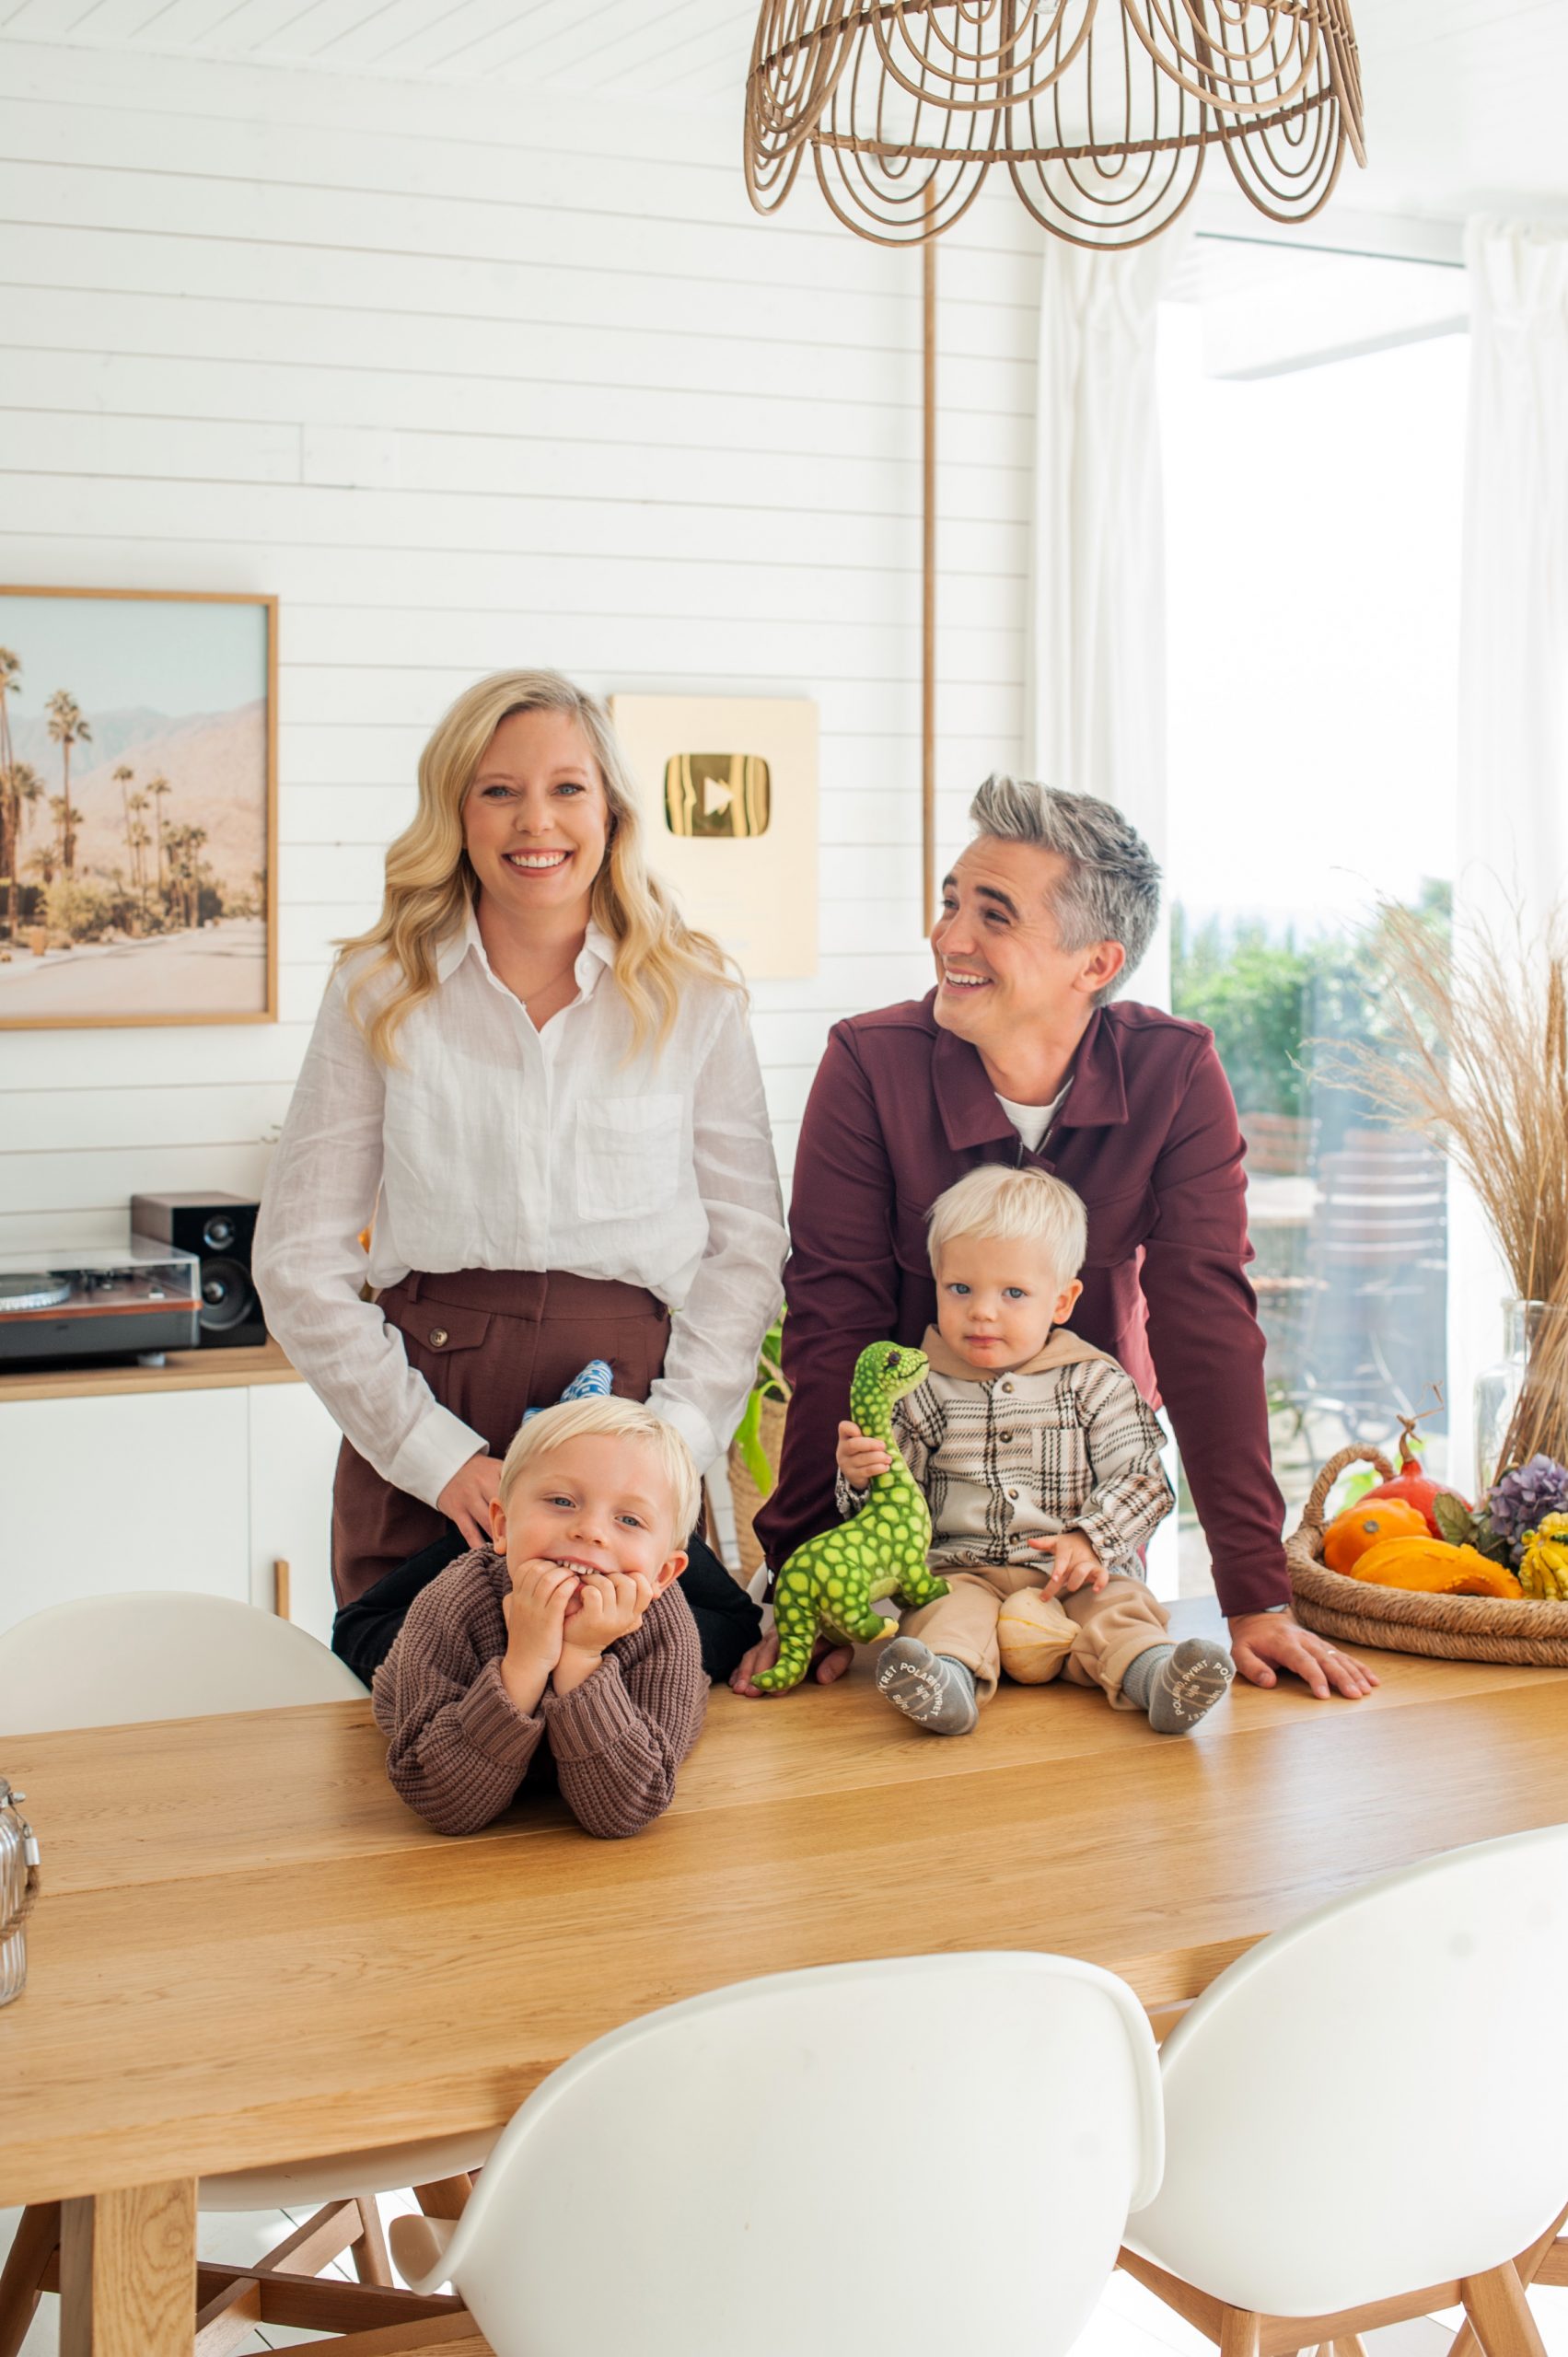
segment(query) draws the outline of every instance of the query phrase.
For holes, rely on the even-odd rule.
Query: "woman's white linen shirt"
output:
[[[728,1443],[753,1380],[759,1343],[779,1304],[786,1237],[761,1076],[741,995],[715,982],[686,984],[670,1039],[625,1062],[632,1019],[610,973],[614,945],[592,925],[575,966],[578,997],[538,1031],[518,998],[493,973],[472,914],[438,958],[439,988],[407,1017],[397,1036],[397,1063],[377,1063],[346,1005],[347,974],[330,982],[267,1178],[253,1260],[270,1329],[358,1452],[393,1486],[434,1504],[449,1479],[486,1441],[437,1402],[362,1286],[385,1289],[413,1271],[553,1271],[643,1285],[676,1312],[666,1363],[649,1404],[687,1440],[701,1469]],[[374,1221],[369,1269],[358,1235]]]

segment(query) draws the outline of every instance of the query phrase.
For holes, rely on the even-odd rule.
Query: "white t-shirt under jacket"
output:
[[[436,1401],[363,1287],[386,1288],[413,1271],[554,1271],[645,1286],[679,1314],[650,1405],[687,1440],[700,1468],[714,1461],[737,1424],[753,1378],[759,1342],[779,1305],[786,1235],[760,1067],[741,995],[715,982],[685,984],[676,1025],[662,1052],[647,1045],[628,1063],[631,1016],[612,979],[613,944],[593,925],[575,967],[579,996],[537,1031],[521,1001],[492,972],[473,915],[438,957],[439,987],[401,1025],[392,1066],[377,1063],[347,1010],[343,972],[330,982],[273,1163],[256,1233],[254,1266],[270,1328],[357,1451],[391,1484],[434,1505],[447,1481],[485,1441]],[[374,1220],[369,1269],[358,1234]]]

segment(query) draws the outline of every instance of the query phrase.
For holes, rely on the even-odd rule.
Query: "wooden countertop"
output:
[[[1120,1971],[1151,2008],[1188,2000],[1255,1940],[1370,1875],[1455,1845],[1555,1820],[1568,1731],[1568,1675],[1376,1655],[1382,1687],[1361,1704],[1239,1689],[1192,1741],[1164,1740],[1093,1693],[1006,1688],[964,1742],[923,1737],[876,1696],[865,1661],[842,1686],[749,1704],[720,1689],[669,1815],[632,1842],[594,1842],[541,1794],[479,1836],[438,1839],[389,1792],[367,1702],[8,1739],[3,1757],[43,1845],[44,1890],[29,1928],[29,1990],[0,2014],[0,2205],[500,2125],[540,2078],[593,2037],[654,2006],[759,1973],[849,1958],[994,1946],[1061,1950]]]
[[[53,1399],[213,1389],[301,1381],[278,1343],[271,1340],[260,1347],[215,1348],[168,1353],[162,1368],[136,1364],[85,1365],[64,1362],[57,1366],[26,1372],[0,1371],[0,1401]]]

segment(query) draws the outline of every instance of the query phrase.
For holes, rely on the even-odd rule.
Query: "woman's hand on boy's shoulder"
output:
[[[482,1451],[468,1459],[439,1491],[436,1508],[456,1525],[470,1547],[491,1546],[490,1505],[498,1494],[502,1460]]]

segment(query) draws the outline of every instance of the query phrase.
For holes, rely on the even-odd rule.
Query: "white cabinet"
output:
[[[200,1590],[273,1609],[275,1562],[289,1562],[292,1620],[329,1643],[333,1611],[330,1572],[331,1484],[341,1435],[315,1396],[304,1383],[225,1380],[220,1354],[211,1387],[126,1389],[59,1398],[0,1398],[0,1629],[55,1601],[145,1588]]]
[[[246,1389],[216,1389],[4,1401],[0,1406],[0,1626],[8,1626],[53,1601],[145,1587],[199,1590],[245,1600],[251,1595],[248,1522],[250,1436]]]
[[[305,1383],[254,1386],[239,1396],[249,1402],[249,1515],[250,1591],[251,1601],[271,1610],[274,1598],[273,1567],[280,1559],[290,1564],[291,1619],[324,1643],[330,1643],[333,1612],[330,1563],[331,1487],[342,1436],[323,1406]]]

